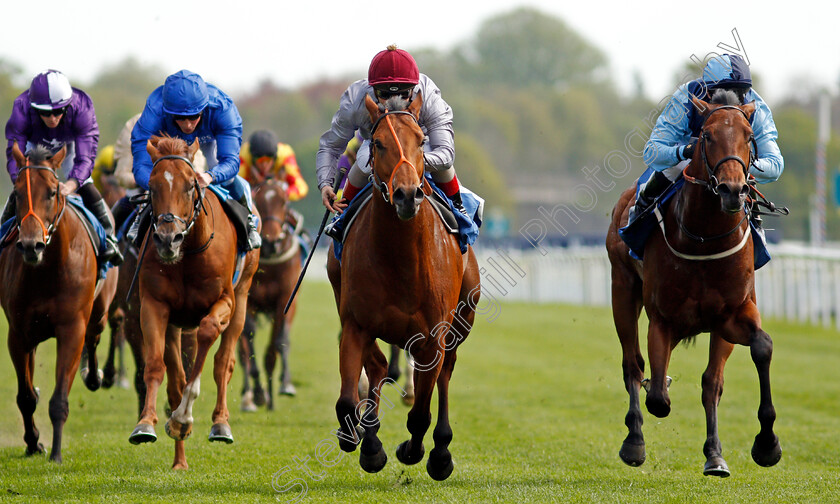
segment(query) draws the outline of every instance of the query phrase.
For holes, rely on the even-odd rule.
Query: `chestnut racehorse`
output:
[[[371,201],[361,209],[344,242],[341,265],[332,253],[328,254],[328,275],[332,284],[341,322],[340,359],[341,391],[335,408],[340,425],[338,433],[340,448],[348,452],[355,450],[362,429],[360,465],[367,472],[377,472],[384,467],[387,457],[377,434],[380,424],[378,416],[381,390],[384,384],[395,384],[386,378],[387,363],[376,339],[405,348],[415,359],[415,402],[408,414],[407,427],[412,437],[397,448],[396,456],[403,464],[415,464],[424,458],[423,438],[431,423],[430,403],[436,382],[439,396],[438,419],[433,435],[435,444],[427,463],[427,472],[436,480],[446,479],[454,468],[448,447],[452,438],[449,416],[449,383],[456,359],[456,349],[471,330],[480,293],[480,279],[476,258],[471,248],[461,254],[457,236],[448,233],[430,203],[423,200],[432,190],[424,181],[424,133],[418,123],[423,98],[419,93],[408,106],[397,97],[388,101],[382,109],[367,95],[366,104],[372,123],[372,166],[375,188]],[[357,387],[362,365],[370,379],[368,399],[360,403]]]
[[[8,319],[8,347],[18,380],[17,403],[23,417],[27,455],[44,452],[33,417],[39,397],[32,383],[35,366],[35,352],[38,344],[54,336],[57,341],[56,370],[56,385],[49,403],[49,414],[53,427],[53,438],[50,459],[57,462],[62,461],[61,448],[63,428],[69,413],[68,395],[84,348],[92,370],[96,370],[96,346],[106,322],[107,309],[116,289],[117,269],[111,268],[102,282],[98,282],[97,255],[80,216],[68,206],[67,200],[59,191],[59,179],[56,173],[66,154],[64,147],[53,157],[44,147],[36,147],[26,159],[15,143],[11,151],[20,169],[14,187],[18,236],[16,247],[7,247],[0,254],[0,301]],[[82,377],[88,389],[95,390],[100,386],[99,374],[94,371]]]
[[[769,375],[772,347],[771,337],[761,328],[760,315],[756,305],[753,246],[745,203],[749,190],[747,178],[752,159],[751,146],[754,142],[749,119],[755,110],[754,103],[740,106],[736,100],[719,100],[716,96],[713,104],[694,98],[694,104],[705,116],[695,155],[684,172],[685,183],[667,205],[662,232],[655,230],[645,245],[643,262],[630,258],[627,247],[618,234],[619,228],[626,224],[635,188],[624,191],[614,209],[606,243],[612,267],[612,304],[614,321],[623,351],[623,376],[629,396],[629,408],[625,421],[629,431],[619,453],[622,460],[633,467],[645,461],[645,446],[641,428],[643,421],[639,404],[640,386],[647,389],[646,407],[650,413],[659,418],[669,415],[670,407],[666,375],[671,353],[678,343],[705,331],[710,333],[709,361],[702,378],[702,401],[706,414],[707,437],[704,447],[706,475],[729,476],[729,470],[723,458],[717,423],[717,408],[722,394],[724,365],[736,344],[748,346],[758,373],[760,389],[758,416],[760,428],[752,449],[752,457],[760,466],[772,466],[780,460],[781,449],[773,428],[776,415],[772,402]],[[640,351],[637,323],[643,306],[649,320],[647,344],[651,370],[650,380],[644,380],[644,359]]]
[[[201,373],[210,348],[221,333],[221,342],[215,356],[213,369],[217,392],[209,440],[233,443],[226,398],[227,388],[235,363],[235,347],[244,323],[248,290],[258,263],[258,250],[246,253],[238,282],[234,284],[237,259],[237,235],[216,194],[201,187],[191,161],[199,147],[197,139],[190,147],[181,139],[166,137],[151,137],[146,146],[154,164],[149,183],[152,225],[144,240],[154,242],[154,248],[143,248],[139,274],[140,320],[144,342],[146,402],[139,421],[129,439],[133,444],[156,440],[154,426],[157,422],[156,405],[157,394],[165,370],[170,385],[168,397],[173,416],[166,423],[166,433],[175,440],[174,470],[187,468],[183,442],[192,433],[192,406],[199,393]],[[186,376],[182,366],[165,362],[164,345],[173,347],[171,354],[181,364],[180,342],[176,332],[166,330],[171,326],[185,328],[198,327],[196,357],[190,375]]]
[[[249,357],[253,355],[253,337],[256,327],[257,314],[262,313],[272,320],[272,329],[264,360],[267,379],[268,409],[274,409],[273,376],[278,353],[281,359],[280,394],[295,395],[288,363],[290,347],[290,332],[296,309],[296,299],[284,316],[284,309],[294,288],[302,267],[302,254],[295,231],[287,221],[288,203],[288,184],[275,178],[269,178],[253,188],[253,199],[263,221],[259,268],[252,283],[248,300],[248,313],[240,347],[242,351],[245,385],[243,401],[243,409],[248,404],[249,376],[255,381],[253,394],[259,404],[262,391],[259,381],[259,372],[255,362]],[[251,402],[251,411],[256,406]]]

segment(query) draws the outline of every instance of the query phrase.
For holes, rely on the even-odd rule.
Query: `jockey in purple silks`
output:
[[[108,213],[108,207],[93,183],[91,176],[97,151],[99,131],[92,100],[85,92],[71,86],[66,76],[57,70],[49,70],[34,76],[29,89],[15,99],[10,117],[5,126],[7,167],[11,180],[15,181],[20,170],[11,154],[14,142],[27,154],[34,146],[43,145],[56,154],[63,146],[67,146],[67,155],[62,167],[67,180],[59,185],[64,196],[75,192],[80,195],[84,204],[102,224],[106,234],[105,250],[99,258],[118,266],[123,260],[114,235],[114,228]],[[13,192],[6,203],[2,216],[2,223],[15,215],[15,198]]]

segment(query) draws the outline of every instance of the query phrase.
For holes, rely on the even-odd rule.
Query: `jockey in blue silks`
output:
[[[750,120],[756,143],[756,159],[749,171],[759,183],[769,183],[778,179],[784,168],[784,161],[777,143],[778,133],[770,109],[760,95],[753,90],[749,67],[739,55],[724,54],[713,58],[705,65],[702,78],[681,85],[673,95],[658,118],[644,149],[643,158],[648,167],[636,183],[640,186],[635,205],[630,211],[628,225],[647,212],[656,198],[680,176],[695,152],[697,140],[705,118],[691,102],[691,95],[709,102],[715,92],[722,89],[735,92],[743,105],[755,101],[755,111]]]
[[[198,139],[200,147],[207,161],[208,171],[198,174],[200,187],[215,184],[227,190],[233,199],[240,201],[252,212],[253,207],[249,184],[238,175],[240,164],[239,156],[242,139],[242,120],[232,99],[226,94],[213,85],[205,82],[200,75],[186,70],[182,70],[167,77],[164,84],[153,91],[148,98],[141,116],[132,131],[133,174],[138,185],[147,191],[153,164],[146,148],[148,139],[154,135],[167,134],[184,140],[189,144]],[[248,236],[247,251],[261,246],[256,216],[252,213],[248,216]]]

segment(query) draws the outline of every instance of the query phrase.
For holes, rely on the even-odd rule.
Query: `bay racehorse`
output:
[[[340,447],[348,453],[356,449],[362,430],[360,465],[367,472],[377,472],[384,467],[387,457],[378,436],[380,393],[385,384],[396,385],[386,378],[387,363],[376,339],[405,348],[415,358],[415,402],[408,414],[407,427],[412,437],[398,447],[396,456],[403,464],[415,464],[424,458],[423,438],[431,423],[430,403],[436,383],[439,397],[438,417],[433,436],[435,444],[427,462],[427,472],[436,480],[446,479],[454,468],[448,447],[452,438],[449,416],[449,383],[456,359],[456,350],[471,330],[480,293],[480,277],[476,259],[471,247],[461,254],[457,236],[448,233],[429,202],[424,199],[432,190],[424,181],[424,134],[418,122],[423,97],[419,93],[408,106],[397,97],[388,101],[382,109],[367,95],[366,106],[372,122],[372,172],[376,183],[372,200],[360,210],[344,241],[341,265],[332,252],[328,254],[328,275],[332,284],[341,322],[340,357],[341,391],[335,407],[340,426],[337,433]],[[363,365],[371,383],[367,399],[360,403],[357,385]]]
[[[32,383],[35,366],[35,354],[38,344],[54,336],[57,342],[55,388],[49,403],[49,414],[53,427],[53,438],[50,459],[57,462],[62,461],[61,448],[63,428],[69,413],[68,395],[84,348],[91,368],[96,370],[96,346],[106,323],[107,309],[116,289],[117,269],[111,268],[102,281],[98,281],[97,255],[82,220],[60,191],[59,179],[56,173],[66,154],[65,147],[54,155],[42,147],[35,147],[26,158],[15,143],[11,151],[20,169],[14,185],[16,200],[17,241],[14,247],[5,247],[0,254],[0,301],[8,319],[8,347],[18,380],[17,403],[23,417],[27,455],[44,452],[33,417],[39,396]],[[91,391],[100,388],[100,378],[96,371],[83,376],[84,383]]]
[[[606,243],[612,270],[612,305],[614,321],[623,351],[623,376],[629,396],[629,408],[625,421],[629,431],[619,453],[622,460],[633,467],[645,461],[645,445],[641,427],[643,422],[639,403],[640,387],[645,386],[647,410],[656,417],[666,417],[671,410],[666,376],[671,353],[678,343],[705,331],[711,333],[708,365],[702,377],[702,402],[706,415],[707,438],[704,447],[706,475],[729,476],[729,470],[723,458],[718,432],[717,409],[722,394],[724,365],[736,344],[748,346],[759,376],[760,402],[758,413],[760,428],[752,449],[752,458],[760,466],[772,466],[780,460],[781,449],[773,428],[776,415],[772,402],[769,375],[772,347],[771,338],[761,327],[754,282],[753,245],[745,203],[750,191],[747,176],[753,159],[751,149],[754,142],[749,119],[755,110],[754,104],[740,105],[732,93],[729,100],[715,98],[711,104],[693,97],[693,103],[705,116],[695,155],[684,171],[685,184],[667,204],[661,233],[656,229],[646,243],[642,262],[631,258],[627,247],[618,234],[619,228],[626,224],[635,188],[624,191],[614,209]],[[643,306],[649,320],[647,347],[651,368],[649,381],[644,379],[644,360],[640,351],[637,323]]]
[[[156,403],[157,393],[165,371],[170,385],[168,397],[173,416],[166,423],[166,433],[176,441],[173,469],[187,469],[183,442],[191,435],[193,423],[192,406],[199,393],[201,373],[210,348],[221,334],[221,341],[215,356],[213,370],[217,393],[209,440],[233,443],[233,437],[228,423],[227,388],[235,363],[235,347],[244,323],[248,290],[258,263],[258,250],[253,250],[238,259],[236,231],[214,191],[201,188],[191,161],[199,147],[197,139],[190,147],[182,139],[166,137],[151,137],[146,147],[154,164],[149,183],[152,224],[144,239],[145,243],[154,242],[154,248],[142,248],[139,274],[140,320],[144,343],[146,402],[139,421],[129,439],[134,444],[156,440],[154,426],[157,422]],[[171,327],[198,328],[195,361],[188,377],[181,365],[180,337]],[[168,354],[177,359],[177,363],[166,362]],[[236,273],[238,261],[242,263],[241,273]],[[172,352],[164,352],[164,346],[172,346]]]
[[[248,299],[248,314],[240,345],[245,384],[242,406],[253,410],[256,406],[249,398],[250,385],[249,375],[254,382],[254,390],[251,394],[259,404],[262,391],[259,381],[259,372],[254,358],[254,337],[257,315],[263,312],[272,322],[272,329],[264,360],[267,383],[267,395],[268,409],[274,410],[273,377],[278,354],[281,360],[280,386],[279,393],[286,395],[295,395],[289,366],[290,332],[296,309],[297,299],[293,301],[288,312],[284,314],[284,309],[294,288],[302,267],[302,255],[296,232],[286,218],[289,211],[288,183],[272,177],[255,186],[252,191],[254,202],[263,220],[259,267],[251,286]]]

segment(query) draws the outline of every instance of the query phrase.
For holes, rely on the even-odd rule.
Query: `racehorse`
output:
[[[260,251],[259,268],[251,285],[248,300],[248,313],[241,341],[240,354],[244,369],[243,409],[253,410],[256,406],[250,398],[255,397],[259,403],[263,392],[259,382],[259,372],[253,358],[253,339],[256,328],[257,313],[263,313],[273,321],[270,340],[267,346],[264,360],[267,379],[267,395],[268,409],[274,410],[273,377],[278,353],[281,359],[280,394],[295,395],[288,363],[290,344],[290,331],[296,308],[296,300],[292,302],[288,313],[284,314],[284,309],[294,288],[302,266],[302,254],[295,231],[287,221],[288,203],[288,184],[275,178],[269,178],[252,188],[254,203],[262,217],[263,225],[261,233],[263,243]],[[249,375],[254,381],[254,392],[250,390]]]
[[[429,202],[423,202],[432,189],[424,182],[423,131],[417,122],[423,98],[419,93],[408,106],[397,97],[389,100],[382,109],[368,96],[365,104],[372,122],[372,166],[375,190],[371,201],[360,210],[344,241],[341,265],[332,252],[328,256],[328,275],[332,285],[341,322],[340,357],[341,392],[335,407],[340,426],[338,433],[340,447],[347,452],[355,451],[362,430],[360,465],[367,472],[377,472],[384,467],[387,457],[377,434],[380,426],[378,415],[381,389],[387,383],[394,384],[386,376],[387,361],[376,343],[377,338],[405,349],[415,358],[415,402],[408,414],[407,426],[412,437],[397,448],[396,456],[403,464],[415,464],[424,458],[423,438],[431,423],[430,402],[436,382],[439,398],[438,419],[433,435],[435,444],[427,463],[427,472],[436,480],[445,480],[454,468],[448,446],[453,438],[448,413],[449,400],[448,389],[458,347],[471,330],[480,293],[480,281],[477,261],[471,248],[461,254],[457,236],[448,233]],[[370,386],[367,400],[360,404],[357,385],[363,365],[369,377]]]
[[[752,458],[760,466],[772,466],[781,459],[781,447],[773,429],[776,413],[772,403],[769,376],[772,347],[771,338],[761,327],[754,282],[754,250],[745,205],[750,189],[747,179],[754,141],[749,119],[755,110],[754,104],[739,105],[737,99],[718,100],[717,95],[711,104],[693,97],[693,103],[705,116],[695,155],[684,171],[685,184],[667,204],[661,233],[654,231],[646,243],[642,262],[631,258],[627,247],[618,234],[619,227],[626,224],[635,188],[624,191],[614,209],[606,243],[612,270],[612,304],[614,321],[623,351],[623,376],[630,400],[625,422],[629,431],[619,453],[622,460],[633,467],[645,461],[645,446],[641,428],[643,421],[639,403],[640,385],[647,389],[646,407],[650,413],[661,418],[669,415],[670,407],[666,374],[672,350],[682,341],[690,340],[702,332],[710,332],[709,362],[702,378],[702,401],[706,414],[707,437],[703,450],[706,457],[704,475],[729,476],[718,434],[717,409],[723,390],[723,372],[726,361],[736,344],[748,346],[759,376],[760,402],[758,413],[760,428],[752,449]],[[640,351],[637,323],[643,305],[649,320],[648,353],[651,366],[650,380],[644,380],[644,360]]]
[[[61,448],[63,428],[69,413],[68,395],[84,349],[92,369],[96,369],[96,347],[106,322],[107,308],[115,292],[117,277],[116,269],[111,268],[102,281],[98,282],[97,255],[81,218],[61,193],[56,172],[66,155],[65,147],[53,156],[43,147],[35,147],[26,158],[15,142],[11,152],[20,169],[15,183],[17,234],[16,247],[6,247],[0,254],[0,301],[8,319],[8,347],[18,380],[17,403],[23,417],[27,455],[44,452],[33,418],[39,395],[32,382],[35,365],[35,352],[38,344],[52,337],[57,339],[56,372],[56,385],[49,403],[49,414],[53,427],[53,438],[50,459],[57,462],[62,461]],[[85,385],[91,390],[99,389],[101,379],[96,371],[82,376]]]
[[[165,427],[167,434],[175,440],[174,470],[188,468],[184,450],[184,441],[192,432],[192,406],[199,393],[201,373],[210,348],[221,333],[221,341],[214,360],[214,372],[217,394],[209,440],[233,443],[233,438],[229,424],[226,391],[235,364],[234,350],[244,323],[248,290],[258,263],[258,250],[253,250],[241,257],[242,267],[234,284],[237,268],[237,236],[233,223],[228,219],[215,191],[202,189],[191,161],[199,147],[198,140],[189,146],[181,139],[166,136],[150,138],[146,146],[153,162],[149,186],[152,225],[145,237],[139,274],[140,315],[145,363],[146,402],[139,421],[128,441],[135,444],[157,440],[153,425],[157,424],[156,397],[165,370],[167,374],[169,406],[174,410]],[[180,342],[176,331],[167,330],[169,326],[198,329],[195,361],[188,378],[181,364]],[[154,242],[153,250],[145,247],[150,240]],[[165,362],[169,354],[177,363]],[[164,345],[171,346],[172,351],[164,352]]]

